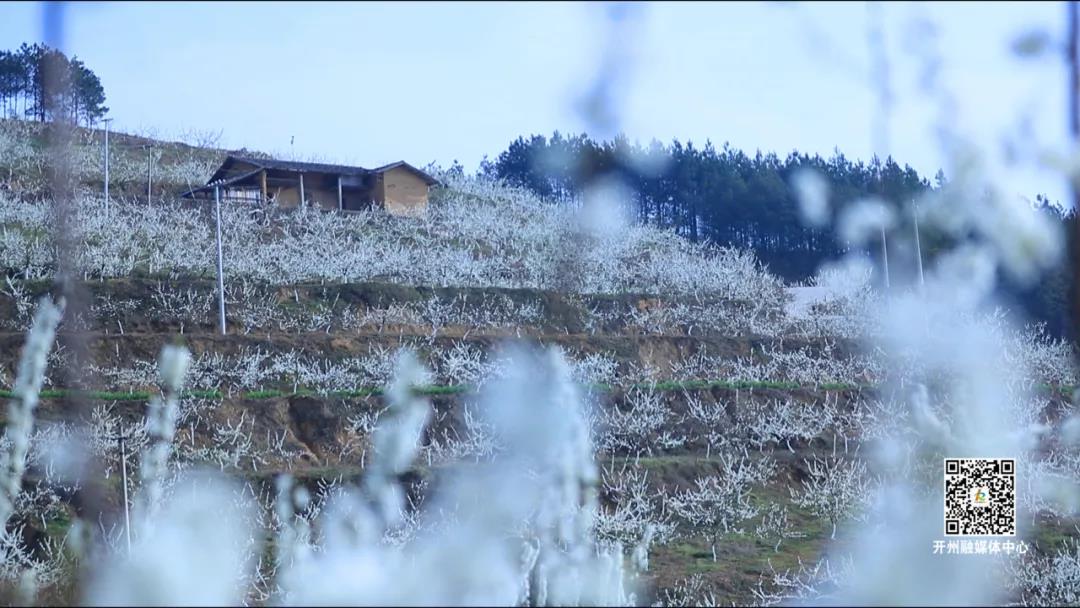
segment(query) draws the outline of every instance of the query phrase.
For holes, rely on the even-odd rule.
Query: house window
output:
[[[230,201],[242,203],[255,204],[259,204],[261,191],[256,188],[229,188],[224,191],[223,198]]]

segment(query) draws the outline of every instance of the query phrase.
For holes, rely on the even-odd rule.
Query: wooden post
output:
[[[260,172],[261,201],[264,205],[267,203],[268,194],[267,181],[267,175],[266,170]]]
[[[148,144],[147,147],[148,152],[147,163],[147,190],[148,204],[151,200],[152,196],[152,144]]]
[[[123,489],[124,511],[125,531],[127,550],[129,557],[131,554],[130,516],[129,511],[128,486],[126,466],[126,449],[124,429],[121,427],[119,437],[122,460],[122,477]]]
[[[890,288],[890,281],[887,254],[887,247],[886,234],[884,230],[884,223],[881,227],[882,247],[883,265],[885,286],[886,290]]]
[[[299,178],[299,187],[300,201],[300,205],[303,206],[305,200],[304,177],[302,173],[300,173]]]
[[[112,120],[110,117],[103,120],[105,126],[104,135],[104,187],[105,209],[105,215],[107,219],[109,215],[109,124]]]
[[[220,331],[222,335],[226,335],[225,300],[223,278],[223,259],[221,229],[220,200],[220,189],[215,186],[214,190],[215,212],[216,226],[215,224],[217,255],[217,276],[219,308],[219,317]]]
[[[915,238],[917,265],[920,293],[921,293],[924,288],[925,280],[924,282],[923,263],[921,253],[921,248],[918,221],[918,215],[916,206],[914,200],[912,203],[912,212]]]
[[[337,179],[337,186],[339,207],[339,211],[343,209],[343,202],[342,183],[342,179],[340,174]]]

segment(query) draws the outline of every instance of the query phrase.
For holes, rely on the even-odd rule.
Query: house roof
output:
[[[251,164],[262,168],[296,172],[326,173],[344,175],[364,175],[368,173],[367,169],[360,167],[329,164],[302,162],[235,156],[231,156],[225,161],[232,160],[238,162]]]
[[[230,155],[208,181],[208,185],[216,181],[226,178],[229,171],[235,164],[246,164],[254,166],[260,170],[266,169],[300,173],[319,173],[349,176],[362,176],[372,174],[383,173],[395,168],[403,168],[417,175],[428,185],[434,185],[440,182],[423,171],[403,161],[396,162],[373,169],[367,169],[362,167],[317,163],[300,162]]]
[[[423,171],[403,161],[399,161],[369,170],[373,173],[383,173],[392,169],[399,168],[403,168],[412,172],[421,178],[428,186],[439,184],[439,181]]]
[[[191,198],[198,193],[203,192],[210,192],[216,187],[223,187],[242,180],[254,175],[263,169],[258,168],[257,169],[240,174],[227,179],[223,178],[217,179],[211,178],[206,185],[190,189],[180,195],[185,198]]]

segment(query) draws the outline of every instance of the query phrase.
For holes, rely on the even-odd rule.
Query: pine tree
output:
[[[44,122],[50,120],[63,120],[75,123],[83,122],[90,126],[107,113],[104,90],[98,77],[77,58],[68,59],[62,52],[44,45],[23,43],[15,52],[0,51],[0,111],[9,116],[21,116]]]

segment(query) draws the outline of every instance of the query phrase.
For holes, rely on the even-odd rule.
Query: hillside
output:
[[[184,189],[202,184],[230,151],[175,141],[161,141],[153,138],[111,131],[109,135],[110,153],[110,187],[112,195],[121,198],[145,200],[146,194],[148,156],[152,163],[151,172],[152,194],[169,199]],[[47,146],[50,124],[37,122],[0,118],[0,191],[30,200],[42,196],[47,187]],[[72,127],[69,153],[74,175],[86,193],[102,193],[104,179],[104,129],[98,128]],[[211,134],[191,134],[193,138],[213,142],[216,138]]]
[[[223,214],[227,333],[218,334],[213,230],[205,211],[172,198],[189,181],[203,181],[221,152],[162,143],[162,190],[152,203],[119,195],[107,214],[96,190],[92,137],[80,130],[79,175],[86,189],[77,205],[81,302],[69,302],[47,368],[29,447],[28,469],[9,528],[20,532],[0,577],[14,595],[20,569],[34,569],[41,603],[66,603],[86,596],[75,575],[94,554],[57,549],[80,534],[106,556],[124,552],[122,459],[128,459],[129,493],[144,494],[143,450],[161,441],[147,419],[149,401],[162,393],[157,361],[163,346],[182,343],[193,355],[170,438],[165,502],[182,503],[177,475],[202,466],[231,474],[258,505],[259,538],[278,551],[286,533],[308,530],[313,545],[327,540],[332,501],[379,473],[379,425],[398,423],[399,381],[410,378],[410,403],[430,401],[431,414],[405,470],[395,474],[409,508],[371,543],[423,553],[425,537],[444,538],[420,516],[455,487],[453,481],[517,448],[500,435],[492,403],[538,411],[531,420],[558,426],[563,406],[580,390],[598,501],[592,533],[599,547],[637,563],[633,548],[648,550],[640,603],[667,605],[825,601],[851,584],[852,555],[881,534],[871,527],[890,473],[912,483],[912,502],[933,493],[943,454],[924,432],[923,417],[961,434],[963,409],[972,400],[998,403],[1010,430],[1047,424],[1020,459],[1027,467],[1075,481],[1077,452],[1061,432],[1078,379],[1069,347],[1028,329],[1019,332],[985,309],[931,308],[919,318],[941,358],[896,348],[889,305],[862,277],[822,272],[813,299],[793,303],[788,289],[744,252],[689,243],[669,232],[634,225],[614,234],[594,234],[578,224],[574,206],[558,206],[492,180],[443,174],[426,218],[394,218],[376,211],[342,216],[307,210],[284,214],[227,208]],[[6,276],[0,303],[0,380],[12,398],[21,350],[39,297],[58,291],[52,219],[40,194],[44,166],[34,125],[4,123],[1,130],[0,261]],[[1020,534],[1033,548],[1020,562],[994,563],[994,567],[1028,569],[1009,577],[1008,599],[1037,604],[1052,596],[1079,522],[1069,511],[1026,491],[1020,493]],[[945,346],[956,327],[977,328],[988,346],[984,368],[1018,373],[972,384],[963,360]],[[265,546],[245,549],[257,563],[243,574],[244,598],[266,604],[286,570]],[[549,381],[543,364],[520,371],[520,343],[556,348],[566,362],[568,381]],[[902,476],[878,455],[890,437],[914,438]],[[310,497],[282,516],[280,473],[307,487]],[[115,163],[121,191],[139,192],[138,153]],[[939,510],[925,516],[937,529],[902,531],[932,560],[930,538],[941,537]],[[71,453],[55,447],[82,445],[86,464],[72,480]],[[396,361],[400,350],[414,352],[423,371]],[[524,446],[541,428],[510,435]],[[128,437],[123,456],[116,434]]]

